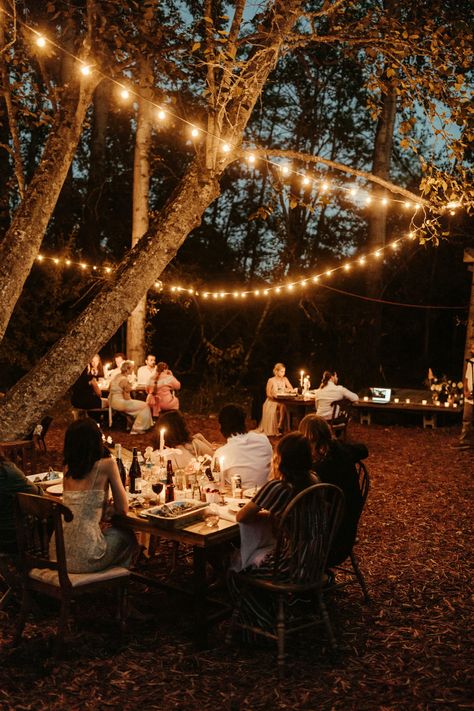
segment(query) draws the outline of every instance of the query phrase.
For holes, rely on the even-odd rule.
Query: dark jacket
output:
[[[355,463],[368,456],[368,448],[362,443],[344,443],[334,439],[330,445],[329,451],[323,460],[314,463],[313,468],[322,482],[336,485],[344,492],[345,504],[342,520],[335,536],[328,560],[328,567],[338,565],[344,561],[349,555],[356,538],[358,521],[361,514],[363,505]]]
[[[29,481],[19,468],[10,461],[0,461],[0,552],[14,554],[17,550],[15,528],[15,497],[17,493],[29,493],[39,495],[43,494],[42,489],[37,485]]]

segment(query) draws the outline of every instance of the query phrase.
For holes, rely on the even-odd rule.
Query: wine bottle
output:
[[[132,454],[132,462],[129,471],[129,477],[130,481],[129,488],[129,492],[133,494],[138,493],[136,489],[136,481],[137,479],[141,480],[141,470],[140,465],[138,461],[137,448],[134,446]]]
[[[125,467],[122,458],[122,448],[121,444],[116,444],[116,462],[117,466],[123,486],[125,487],[126,483],[126,478],[127,476]]]
[[[173,471],[172,462],[168,458],[167,465],[166,483],[165,494],[165,503],[168,503],[174,501],[174,492]]]

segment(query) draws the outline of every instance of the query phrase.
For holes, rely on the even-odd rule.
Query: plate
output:
[[[242,494],[244,498],[252,499],[260,489],[262,487],[255,486],[250,488],[243,490]]]
[[[46,490],[48,494],[57,495],[61,495],[63,492],[63,485],[61,482],[60,484],[56,484],[51,486],[48,486]]]
[[[33,475],[27,475],[27,479],[31,482],[34,483],[43,488],[47,488],[55,482],[60,482],[63,478],[63,473],[58,471],[51,472],[43,472]],[[56,476],[52,477],[53,473]]]

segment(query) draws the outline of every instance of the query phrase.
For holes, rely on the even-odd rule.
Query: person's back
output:
[[[357,402],[359,398],[357,394],[338,384],[338,377],[336,371],[325,371],[319,388],[315,392],[315,400],[316,414],[321,417],[327,420],[332,419],[333,411],[333,403],[342,400],[348,400],[352,402]]]
[[[249,432],[244,434],[232,436],[227,443],[217,450],[215,455],[219,461],[223,458],[224,464],[223,469],[227,480],[236,475],[240,475],[243,488],[261,487],[267,480],[270,472],[272,453],[272,447],[266,435],[254,432]]]
[[[350,553],[356,537],[358,523],[362,510],[363,503],[355,463],[369,456],[367,448],[363,443],[344,443],[337,440],[332,440],[325,457],[312,464],[321,482],[337,485],[343,492],[345,501],[344,514],[334,540],[328,561],[329,566],[337,565],[343,562]]]

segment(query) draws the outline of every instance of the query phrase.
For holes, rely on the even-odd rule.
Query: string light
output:
[[[18,20],[24,27],[34,35],[36,44],[41,48],[48,44],[71,57],[82,65],[80,70],[83,75],[87,76],[92,72],[92,68],[84,63],[82,59],[52,40],[46,38],[34,28],[22,21]],[[114,79],[98,69],[95,69],[102,77],[121,87],[120,97],[124,100],[129,100],[131,93],[158,109],[157,115],[160,120],[164,120],[168,113],[158,104],[152,100],[141,96],[139,91],[131,91]],[[305,186],[312,182],[303,172],[293,169],[291,165],[286,164],[282,166],[273,161],[262,158],[266,163],[278,166],[285,177],[291,174],[301,177]],[[173,117],[191,127],[191,134],[194,139],[202,133],[213,137],[222,140],[219,136],[214,136],[211,132],[196,128],[186,119],[175,113],[170,112]],[[424,204],[427,208],[439,210],[420,198],[420,202],[412,202],[406,200],[391,198],[391,202],[403,203],[407,209],[412,209],[416,212]],[[445,206],[450,212],[461,206],[459,202],[451,201]],[[322,193],[328,192],[330,186],[328,180],[322,180],[320,189]],[[357,187],[348,188],[342,187],[340,189],[350,192],[351,196],[355,196],[358,191]],[[384,207],[390,202],[386,196],[379,200]],[[255,163],[256,157],[252,154],[247,157],[248,163]],[[0,11],[11,18],[13,18],[12,14],[1,7]],[[226,143],[223,148],[224,152],[229,152],[232,148]],[[365,201],[367,206],[372,202],[372,198],[368,196]]]

